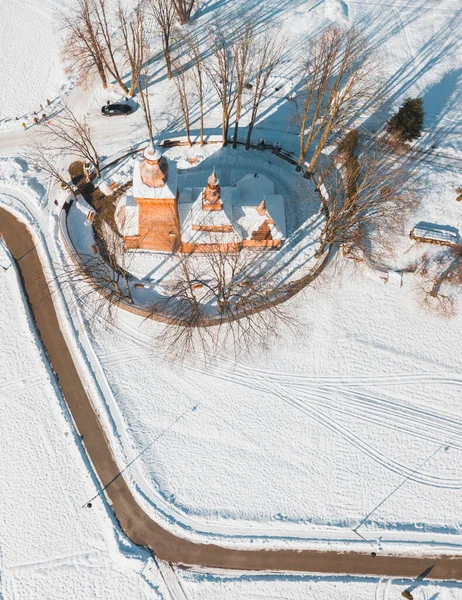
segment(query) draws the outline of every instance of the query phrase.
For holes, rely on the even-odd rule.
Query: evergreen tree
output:
[[[421,98],[407,98],[403,103],[396,114],[389,120],[387,131],[397,138],[403,141],[411,141],[420,137],[423,125],[424,117],[423,103]]]

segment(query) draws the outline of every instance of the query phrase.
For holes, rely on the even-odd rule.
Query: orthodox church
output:
[[[236,252],[242,247],[268,249],[281,247],[286,235],[284,200],[282,196],[274,193],[274,183],[266,177],[258,174],[245,175],[234,187],[221,187],[216,172],[212,172],[203,188],[185,188],[178,191],[176,163],[163,156],[159,148],[151,145],[144,152],[142,162],[136,162],[134,167],[132,194],[121,197],[116,208],[116,222],[124,239],[126,248],[170,252],[205,252],[218,250]]]

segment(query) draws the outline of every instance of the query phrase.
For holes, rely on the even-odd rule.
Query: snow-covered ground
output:
[[[67,77],[60,59],[61,49],[61,36],[58,20],[58,11],[70,4],[69,0],[64,1],[52,0],[1,0],[0,9],[2,16],[0,23],[0,37],[1,41],[0,64],[1,81],[0,86],[0,127],[5,119],[17,117],[21,118],[35,111],[41,113],[40,105],[44,106],[47,112],[47,100],[52,101],[66,89]]]
[[[235,576],[223,574],[209,574],[185,571],[182,575],[184,589],[192,600],[234,600],[242,598],[249,600],[271,600],[281,598],[288,600],[323,600],[327,599],[352,600],[401,600],[403,590],[410,590],[415,600],[456,600],[462,598],[462,586],[456,582],[438,583],[422,580],[388,579],[314,575],[310,576],[264,574],[258,575],[250,573]]]
[[[0,337],[1,341],[0,364],[0,394],[2,415],[0,421],[0,476],[2,483],[0,506],[0,598],[7,600],[13,599],[56,600],[124,597],[138,600],[158,597],[141,573],[150,560],[149,554],[134,546],[122,535],[107,505],[99,503],[91,509],[82,507],[96,492],[96,482],[64,402],[57,388],[26,308],[15,269],[2,245],[0,251]]]
[[[276,535],[298,544],[319,538],[358,541],[352,530],[366,519],[359,532],[384,549],[394,540],[433,543],[439,542],[460,550],[460,478],[458,474],[461,418],[459,402],[462,379],[459,368],[461,316],[447,322],[418,309],[411,279],[406,279],[402,288],[393,278],[387,283],[345,267],[344,272],[309,289],[289,303],[294,322],[293,331],[281,331],[267,352],[258,349],[234,363],[232,356],[219,356],[204,366],[200,356],[176,366],[159,354],[155,342],[160,326],[120,313],[115,330],[98,324],[92,332],[95,348],[125,420],[128,445],[135,455],[186,410],[185,416],[142,456],[142,474],[152,487],[150,502],[196,530],[240,536],[250,539]]]
[[[112,330],[103,323],[87,324],[96,354],[93,365],[106,378],[117,430],[112,431],[115,452],[122,464],[169,428],[130,469],[132,487],[143,495],[143,506],[183,535],[241,545],[318,545],[335,540],[371,550],[353,531],[355,527],[379,551],[398,547],[416,552],[434,551],[436,546],[461,553],[462,513],[460,466],[462,413],[460,409],[462,305],[456,318],[444,320],[421,309],[417,276],[390,277],[386,285],[378,273],[348,264],[326,273],[322,280],[286,305],[295,325],[270,341],[270,352],[256,347],[250,356],[220,356],[206,366],[200,356],[175,365],[155,345],[161,326],[121,312]],[[94,483],[29,326],[11,267],[1,278],[0,297],[0,371],[2,390],[2,481],[9,481],[0,501],[0,597],[7,598],[152,598],[162,587],[157,570],[121,536],[102,502],[88,512],[79,507],[94,494]],[[432,152],[420,156],[419,170],[421,205],[405,228],[421,220],[462,229],[462,205],[454,200],[462,162],[462,90],[461,5],[456,0],[391,0],[387,3],[353,0],[230,0],[217,3],[205,2],[190,27],[199,28],[224,15],[231,21],[256,6],[258,21],[288,36],[286,61],[275,91],[264,105],[255,135],[297,151],[296,100],[285,100],[297,83],[297,67],[309,37],[327,24],[355,25],[372,41],[383,70],[381,92],[389,97],[363,125],[372,131],[381,126],[406,96],[422,95],[426,112],[425,131],[417,145]],[[3,0],[1,26],[0,119],[28,114],[62,91],[72,87],[59,60],[59,32],[55,26],[56,10],[69,3],[41,0],[24,2]],[[184,587],[191,598],[371,598],[397,598],[408,582],[326,578],[208,577],[191,573],[183,575]],[[38,134],[37,126],[25,132],[16,126],[0,133],[0,152],[19,152],[17,159],[0,163],[0,182],[36,196],[34,208],[46,244],[52,247],[57,221],[49,217],[56,194],[49,194],[21,157],[22,149]],[[119,96],[117,91],[103,92],[95,86],[71,88],[69,104],[88,114],[101,154],[108,157],[145,137],[140,109],[128,118],[106,120],[99,113],[101,103]],[[171,137],[185,133],[161,61],[156,66],[151,98],[156,136]],[[450,599],[462,597],[460,586],[423,584],[413,592],[416,599]],[[218,135],[219,108],[209,93],[206,134]],[[151,271],[143,258],[140,275]]]

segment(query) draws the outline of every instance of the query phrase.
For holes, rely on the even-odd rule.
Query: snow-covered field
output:
[[[269,351],[256,347],[250,356],[221,355],[205,365],[200,355],[176,365],[155,344],[161,326],[121,312],[113,329],[100,322],[87,326],[96,354],[92,365],[106,377],[116,430],[112,430],[115,451],[122,465],[165,432],[130,469],[131,485],[142,498],[144,508],[184,536],[242,546],[320,546],[327,543],[379,551],[399,548],[418,553],[442,549],[459,554],[462,549],[461,407],[462,303],[455,318],[446,321],[421,309],[417,276],[390,277],[386,283],[373,271],[342,263],[286,306],[294,324],[271,341]],[[94,481],[29,325],[12,268],[0,272],[0,334],[1,458],[3,489],[0,501],[0,598],[137,598],[168,597],[156,568],[123,538],[102,502],[90,511],[80,507],[94,492]],[[422,155],[419,166],[421,205],[412,218],[462,228],[462,206],[454,200],[462,163],[462,48],[460,38],[462,8],[457,0],[391,0],[386,3],[351,0],[230,0],[217,3],[206,1],[190,27],[198,28],[225,14],[232,21],[256,6],[258,21],[289,37],[281,90],[266,102],[255,135],[297,151],[298,140],[294,120],[298,101],[284,99],[297,84],[297,68],[308,38],[328,24],[355,25],[372,41],[383,70],[381,93],[387,96],[375,114],[366,116],[364,127],[375,131],[408,95],[422,97],[426,111],[425,130],[417,145],[432,152]],[[0,119],[28,114],[72,86],[59,60],[60,34],[56,26],[56,10],[69,2],[3,0],[0,27]],[[189,598],[397,598],[410,582],[328,578],[216,576],[188,573],[181,575]],[[69,104],[87,113],[104,157],[138,142],[145,136],[140,110],[128,119],[108,121],[99,115],[99,106],[117,92],[103,92],[96,87],[70,90]],[[55,195],[48,197],[21,157],[22,146],[36,135],[34,127],[25,133],[19,128],[0,133],[0,152],[19,151],[19,160],[0,162],[0,183],[39,193],[44,219],[38,219],[44,237],[55,235],[55,220],[48,218]],[[159,62],[152,97],[155,133],[165,138],[184,134],[164,68]],[[462,597],[459,585],[420,584],[413,593],[416,599],[449,600]],[[208,97],[207,134],[218,135],[219,107]],[[150,273],[145,258],[139,272]],[[352,529],[356,530],[373,545],[366,544]]]
[[[2,16],[0,23],[0,37],[1,41],[0,64],[1,81],[0,86],[0,123],[7,118],[22,117],[34,111],[40,111],[40,105],[46,106],[47,100],[53,101],[66,87],[66,76],[60,58],[61,49],[60,34],[57,18],[59,10],[70,4],[69,0],[65,2],[54,0],[1,0],[0,9]]]
[[[182,522],[202,531],[255,537],[280,536],[296,544],[319,538],[360,541],[351,530],[367,518],[360,532],[380,548],[395,539],[429,543],[439,541],[460,550],[460,491],[462,483],[459,476],[461,414],[459,403],[462,380],[459,367],[461,317],[446,322],[417,309],[412,280],[405,279],[404,287],[348,270],[297,297],[288,308],[295,322],[292,332],[284,331],[273,342],[270,351],[256,351],[234,363],[232,356],[218,356],[205,366],[199,358],[175,366],[156,351],[158,325],[121,314],[114,331],[98,325],[93,332],[95,348],[125,420],[128,438],[136,454],[186,410],[186,415],[143,455],[144,476],[152,485],[151,501]]]
[[[98,324],[92,331],[93,342],[125,424],[125,456],[135,455],[179,416],[185,416],[145,453],[132,473],[149,504],[175,520],[178,530],[190,526],[193,531],[227,536],[228,544],[270,539],[272,544],[314,543],[318,538],[363,543],[352,530],[356,528],[379,549],[410,542],[431,548],[435,542],[454,550],[460,549],[460,479],[457,472],[460,449],[458,434],[462,420],[458,402],[462,381],[459,367],[461,316],[447,322],[421,309],[417,276],[390,276],[386,285],[380,274],[343,264],[339,272],[333,271],[287,306],[295,325],[272,341],[270,352],[256,351],[233,364],[233,354],[218,357],[204,367],[201,356],[178,366],[163,357],[155,344],[159,326],[121,314],[113,332]],[[291,57],[303,54],[301,41],[326,23],[355,24],[375,42],[383,68],[383,89],[391,98],[366,125],[372,128],[408,95],[422,94],[427,114],[425,135],[419,144],[434,144],[437,157],[424,155],[419,169],[422,203],[409,225],[422,219],[461,228],[461,207],[455,202],[458,162],[461,158],[459,107],[460,47],[455,26],[461,13],[454,3],[391,4],[386,11],[375,3],[335,2],[329,0],[322,3],[286,2],[271,14],[272,2],[267,2],[261,16],[277,24],[294,39]],[[295,149],[294,104],[279,99],[265,113],[258,133]],[[296,68],[287,60],[287,76]]]
[[[0,519],[0,599],[63,600],[67,598],[83,599],[124,597],[138,600],[156,597],[155,592],[140,574],[149,560],[149,554],[134,546],[122,535],[107,505],[98,502],[92,509],[83,508],[84,503],[95,494],[96,483],[64,402],[56,386],[25,306],[15,269],[1,245],[0,328],[1,347],[0,358],[0,394],[2,415],[0,421],[0,476],[2,483]]]
[[[323,600],[329,598],[344,600],[401,600],[403,590],[410,590],[415,600],[455,600],[462,597],[462,587],[456,583],[438,583],[426,581],[413,581],[401,579],[355,578],[336,576],[328,577],[322,576],[272,575],[268,574],[256,575],[248,573],[237,576],[229,575],[210,575],[202,573],[184,572],[182,576],[184,588],[193,600],[234,600],[242,598],[249,600],[270,600],[282,598],[286,600]]]

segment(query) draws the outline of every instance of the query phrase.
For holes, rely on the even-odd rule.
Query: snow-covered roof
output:
[[[120,232],[124,236],[134,236],[138,235],[139,227],[139,210],[135,198],[131,195],[123,195],[120,199],[117,205],[115,213],[115,219]]]
[[[144,158],[151,161],[158,161],[160,160],[162,156],[162,152],[158,146],[151,143],[145,149],[143,153]]]
[[[284,240],[286,237],[286,226],[285,209],[284,200],[283,196],[273,194],[265,196],[265,201],[267,212],[269,216],[274,222],[281,234],[281,237],[276,239],[280,239]]]
[[[177,171],[176,162],[168,160],[168,177],[164,186],[155,188],[147,185],[141,180],[140,166],[141,162],[136,162],[133,173],[133,196],[136,198],[157,199],[170,198],[175,198],[177,191]]]
[[[284,240],[286,237],[286,226],[284,200],[283,196],[274,193],[274,186],[273,182],[263,175],[258,175],[250,174],[238,181],[237,186],[241,193],[240,198],[237,202],[234,202],[234,212],[233,219],[238,226],[243,229],[246,233],[244,237],[251,237],[252,232],[256,231],[265,220],[269,218],[274,222],[274,226],[270,227],[272,238],[276,240]],[[257,207],[263,199],[265,202],[267,215],[260,215],[257,210]]]
[[[241,193],[241,204],[252,205],[258,205],[267,195],[274,195],[274,183],[266,177],[257,173],[247,175],[236,183]]]
[[[242,237],[235,231],[234,226],[232,231],[222,232],[193,229],[194,224],[192,219],[194,203],[190,203],[182,202],[179,206],[179,215],[181,235],[182,241],[188,243],[203,244],[232,243],[241,241]],[[205,213],[210,211],[202,211]],[[215,211],[218,212],[225,212],[223,211]]]
[[[271,216],[268,210],[266,214],[260,215],[255,206],[235,206],[233,213],[233,220],[238,229],[240,230],[244,239],[251,238],[253,232],[255,232],[269,219],[275,222],[269,225],[272,240],[285,240],[285,225],[284,208],[283,203],[277,202],[277,210],[272,211],[278,214],[279,222],[284,222],[284,227],[278,225],[278,221]],[[280,205],[282,205],[282,217],[280,217]],[[282,196],[275,196],[276,199],[282,199]]]
[[[428,239],[428,240],[446,243],[456,244],[459,240],[459,234],[455,228],[426,223],[419,223],[414,228],[411,233],[413,237]]]
[[[183,241],[193,243],[217,243],[218,239],[228,242],[251,238],[253,234],[268,220],[274,222],[269,224],[270,233],[273,240],[284,240],[286,236],[286,230],[284,200],[282,196],[274,194],[274,184],[264,176],[255,177],[252,173],[239,181],[236,187],[221,187],[221,198],[224,209],[217,211],[202,210],[202,188],[186,188],[181,191],[179,199],[179,210],[181,233]],[[199,226],[208,227],[222,227],[231,226],[234,232],[222,232],[198,230]],[[267,211],[261,215],[257,209],[264,198]]]
[[[186,188],[181,191],[179,199],[179,212],[181,236],[183,241],[190,243],[207,244],[220,242],[227,243],[240,241],[242,238],[236,231],[233,222],[233,205],[239,198],[239,189],[231,187],[221,188],[221,198],[223,205],[222,210],[202,210],[202,198],[203,188]],[[232,231],[210,231],[198,230],[197,227],[221,227],[232,228]]]
[[[232,209],[233,203],[239,196],[237,188],[226,187],[228,188],[221,188],[221,192],[222,210],[203,210],[202,205],[203,188],[193,188],[191,191],[191,199],[193,202],[191,219],[193,224],[199,226],[212,226],[216,227],[225,226],[232,226]]]

